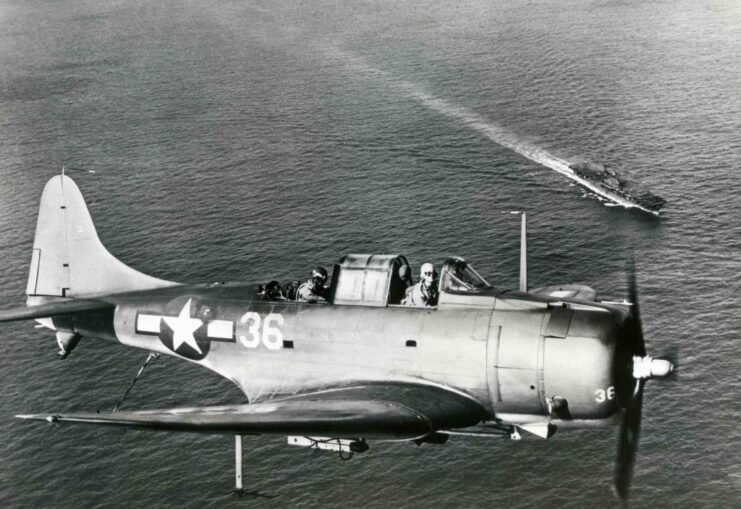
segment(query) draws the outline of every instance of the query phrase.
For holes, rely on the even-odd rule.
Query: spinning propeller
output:
[[[638,445],[642,410],[643,390],[647,380],[653,378],[664,378],[675,372],[674,363],[669,360],[651,357],[647,353],[642,328],[634,264],[629,267],[629,298],[632,303],[631,313],[624,325],[616,354],[617,394],[620,404],[625,410],[623,421],[620,426],[615,481],[615,490],[620,500],[627,501]],[[676,363],[676,352],[671,356]]]

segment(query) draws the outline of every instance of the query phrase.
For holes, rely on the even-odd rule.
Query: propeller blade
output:
[[[630,314],[621,327],[621,340],[618,345],[613,368],[616,374],[616,387],[618,399],[623,408],[627,408],[634,397],[638,388],[638,383],[633,376],[634,356],[642,357],[646,355],[645,339],[643,335],[639,300],[636,279],[635,261],[632,257],[627,263],[626,270],[627,274],[628,298],[631,303]]]
[[[628,497],[638,447],[642,409],[643,391],[645,380],[638,381],[637,389],[635,394],[626,407],[624,418],[620,427],[619,434],[615,480],[615,491],[617,495],[621,500],[626,501]]]

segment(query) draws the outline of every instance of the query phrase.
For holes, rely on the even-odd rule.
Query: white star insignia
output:
[[[173,350],[177,350],[184,342],[186,344],[202,355],[202,352],[195,339],[193,333],[203,324],[202,320],[190,317],[190,308],[192,299],[189,299],[182,309],[180,313],[177,317],[172,317],[162,316],[162,318],[173,331]]]

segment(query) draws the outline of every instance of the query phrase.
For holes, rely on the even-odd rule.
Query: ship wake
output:
[[[555,156],[546,150],[526,140],[504,127],[470,110],[435,96],[417,84],[396,78],[387,72],[369,65],[365,60],[358,56],[335,47],[331,47],[326,50],[337,58],[343,60],[356,71],[378,78],[407,97],[414,100],[428,108],[455,120],[492,141],[519,154],[524,157],[564,176],[577,183],[596,195],[613,203],[628,208],[637,208],[655,214],[656,212],[648,209],[623,196],[613,193],[578,175],[572,170],[570,162]]]

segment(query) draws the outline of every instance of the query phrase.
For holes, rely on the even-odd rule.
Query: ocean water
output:
[[[87,199],[102,241],[119,259],[148,274],[183,282],[258,281],[303,277],[316,263],[330,265],[346,252],[405,253],[414,265],[453,254],[466,257],[499,289],[517,286],[519,223],[512,210],[526,210],[529,218],[529,276],[532,286],[573,282],[594,286],[602,296],[618,299],[626,295],[625,262],[635,253],[644,326],[651,354],[679,349],[681,377],[647,385],[640,449],[631,496],[631,507],[737,507],[741,504],[740,359],[741,226],[738,171],[741,164],[741,3],[730,1],[424,2],[110,1],[3,1],[0,9],[0,309],[22,305],[40,193],[46,181],[64,165],[97,172],[71,172]],[[147,354],[96,340],[85,340],[67,361],[56,361],[54,336],[24,321],[0,326],[0,507],[617,507],[611,489],[618,428],[561,431],[548,441],[529,436],[518,442],[455,437],[444,446],[381,443],[349,462],[287,446],[281,438],[245,438],[245,482],[252,496],[234,498],[232,438],[47,426],[17,421],[15,413],[110,409],[131,381]],[[152,408],[242,401],[242,395],[231,383],[193,365],[163,358],[147,368],[123,408]],[[660,218],[601,204],[552,170],[554,160],[606,162],[668,201]]]

